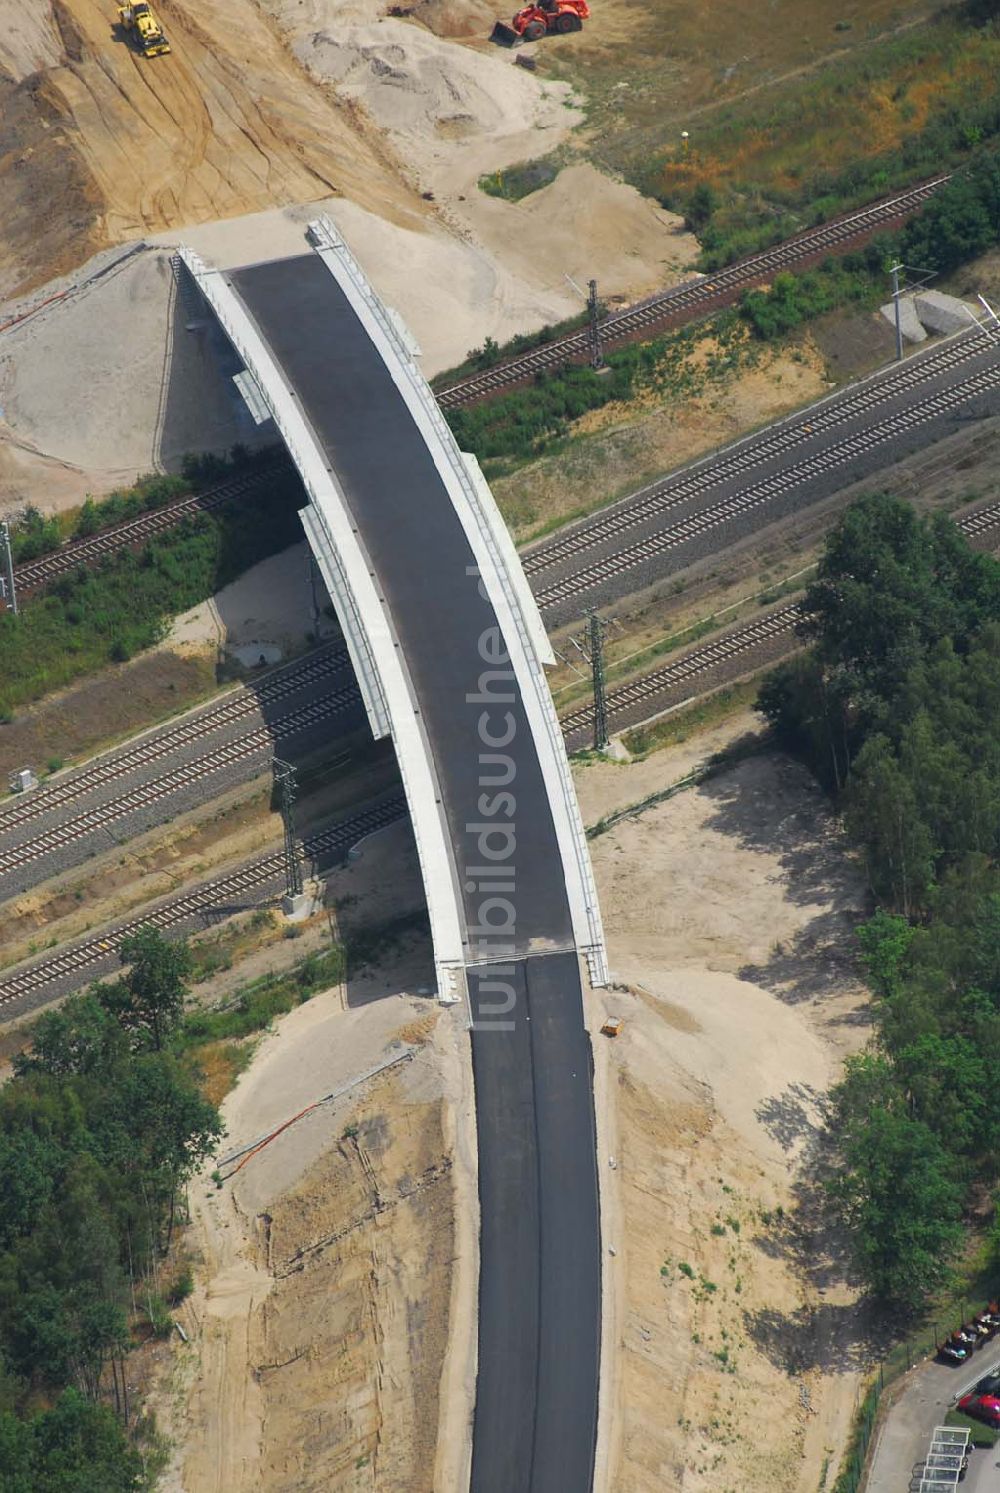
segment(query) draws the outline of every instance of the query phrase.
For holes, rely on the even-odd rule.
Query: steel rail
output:
[[[95,833],[109,830],[110,825],[165,799],[199,781],[238,763],[260,757],[263,763],[274,754],[274,737],[295,736],[361,703],[356,685],[353,681],[346,686],[299,708],[286,716],[225,743],[195,759],[148,780],[109,801],[65,820],[50,829],[34,833],[29,840],[0,853],[0,877]]]
[[[284,864],[282,853],[274,853],[254,861],[218,881],[210,882],[146,915],[96,936],[0,981],[0,1006],[43,989],[52,980],[83,971],[114,953],[121,938],[143,926],[169,928],[195,915],[206,915],[233,897],[281,880]],[[612,723],[637,704],[651,702],[672,688],[708,676],[721,665],[792,633],[801,614],[799,603],[789,603],[771,613],[693,648],[688,654],[644,675],[608,690],[608,707]],[[348,845],[405,816],[405,801],[400,793],[304,841],[304,850],[315,862],[332,850]],[[1000,527],[1000,500],[956,521],[959,529],[973,537]],[[583,705],[563,715],[559,721],[565,737],[571,741],[590,725],[593,710]],[[705,681],[697,694],[706,693],[710,686]]]
[[[195,917],[229,916],[233,899],[256,893],[256,903],[265,899],[269,886],[283,884],[285,860],[282,850],[260,857],[217,880],[210,881],[152,911],[83,941],[0,980],[0,1008],[41,991],[54,980],[88,970],[114,956],[123,938],[145,926],[167,930]],[[305,839],[303,849],[312,862],[324,863],[335,852],[346,852],[363,838],[405,816],[405,803],[402,794],[395,794]]]
[[[638,704],[652,702],[676,688],[705,676],[709,678],[719,667],[745,654],[751,655],[785,635],[792,635],[803,614],[799,603],[793,602],[694,647],[682,656],[644,674],[607,689],[608,718],[613,723]],[[1000,528],[1000,499],[956,520],[956,527],[971,540]],[[567,740],[575,739],[592,725],[593,707],[587,704],[562,715],[559,720]],[[701,687],[689,697],[707,693],[711,685],[703,678]]]
[[[619,500],[616,504],[564,533],[523,553],[522,564],[529,578],[574,558],[586,550],[612,540],[664,512],[716,488],[720,483],[773,460],[860,416],[867,416],[880,407],[981,355],[984,347],[973,327],[930,352],[917,354],[902,365],[875,374],[783,419],[758,434],[747,436]]]
[[[536,601],[543,612],[625,574],[645,561],[709,533],[765,505],[798,486],[806,478],[823,475],[852,460],[866,454],[902,430],[912,430],[985,391],[1000,387],[1000,362],[934,394],[923,403],[893,412],[890,418],[875,423],[844,438],[788,468],[773,473],[731,495],[614,552],[573,573],[535,591]]]
[[[653,329],[682,312],[690,312],[689,320],[778,271],[849,243],[914,213],[951,175],[944,174],[896,196],[805,231],[795,237],[699,279],[688,281],[606,317],[601,324],[602,342],[607,346]],[[467,377],[436,392],[443,409],[460,407],[532,378],[575,358],[588,356],[590,344],[586,328],[541,345],[495,367]]]
[[[82,566],[92,567],[108,556],[167,530],[188,517],[215,510],[255,491],[277,476],[291,475],[295,469],[284,453],[276,454],[266,462],[245,473],[237,474],[214,487],[141,514],[123,523],[83,538],[71,539],[57,550],[17,566],[15,570],[15,585],[19,593],[28,593]]]
[[[39,787],[23,798],[17,798],[0,807],[0,834],[72,803],[101,786],[127,776],[199,740],[231,726],[261,708],[298,693],[311,684],[344,671],[349,662],[345,646],[334,643],[267,676],[256,687],[243,686],[218,702],[174,725],[151,734],[130,747],[122,748],[60,780]]]

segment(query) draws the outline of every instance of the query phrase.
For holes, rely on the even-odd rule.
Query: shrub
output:
[[[194,1289],[193,1273],[189,1265],[181,1268],[168,1289],[166,1298],[170,1306],[176,1308],[192,1294]]]

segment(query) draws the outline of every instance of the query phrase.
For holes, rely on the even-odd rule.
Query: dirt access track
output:
[[[0,294],[18,292],[73,265],[100,246],[171,227],[341,194],[392,221],[416,226],[426,209],[357,109],[339,101],[310,78],[251,0],[230,0],[224,7],[169,0],[156,7],[173,48],[170,58],[142,59],[115,32],[116,5],[104,0],[0,0]]]

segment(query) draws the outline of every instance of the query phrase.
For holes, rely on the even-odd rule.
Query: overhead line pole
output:
[[[601,369],[604,363],[601,345],[600,312],[597,294],[597,280],[592,278],[589,282],[588,311],[589,315],[589,326],[588,331],[591,361],[591,367],[596,370]]]
[[[284,854],[286,897],[292,899],[303,894],[303,882],[295,834],[294,809],[296,783],[295,778],[295,769],[293,765],[275,757],[273,761],[273,772],[279,795],[279,804],[284,830]]]
[[[903,361],[903,348],[901,318],[899,273],[905,267],[897,262],[890,267],[893,284],[893,293],[896,347],[896,361]]]
[[[608,708],[604,659],[604,637],[605,625],[595,609],[589,613],[588,626],[593,683],[594,705],[594,751],[605,751],[609,744]]]
[[[16,616],[18,612],[18,608],[9,524],[6,520],[0,520],[0,545],[3,549],[3,555],[5,575],[0,584],[7,607]]]

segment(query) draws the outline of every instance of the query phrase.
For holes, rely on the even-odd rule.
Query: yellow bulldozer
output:
[[[119,24],[126,36],[130,38],[144,57],[152,57],[169,54],[171,49],[160,24],[146,0],[135,0],[135,2],[118,7]]]

